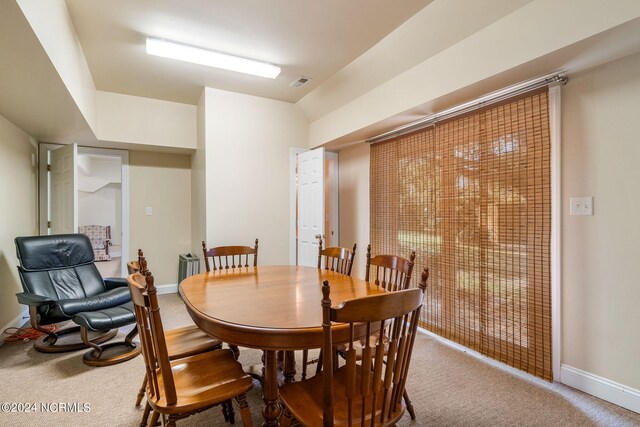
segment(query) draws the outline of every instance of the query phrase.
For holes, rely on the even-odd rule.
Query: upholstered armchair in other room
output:
[[[111,233],[110,226],[96,225],[87,225],[83,226],[78,226],[78,232],[87,235],[90,239],[94,254],[94,261],[108,261],[112,258],[109,253],[109,248],[112,244],[111,239]]]
[[[19,264],[18,269],[24,292],[16,294],[19,302],[29,306],[31,327],[46,334],[34,343],[36,350],[44,352],[57,352],[70,351],[88,347],[93,348],[83,356],[84,363],[97,366],[122,362],[136,356],[141,351],[132,340],[137,333],[135,326],[123,342],[99,345],[115,336],[118,328],[135,324],[135,315],[126,278],[102,278],[94,263],[94,254],[88,236],[81,234],[64,234],[63,235],[16,237],[15,242]],[[80,330],[81,341],[65,335]],[[70,320],[79,326],[57,325]],[[103,350],[112,347],[120,347],[110,350],[103,358]],[[45,325],[61,326],[60,331]]]

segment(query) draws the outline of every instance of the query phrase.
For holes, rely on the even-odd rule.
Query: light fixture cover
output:
[[[212,67],[249,74],[273,79],[279,75],[281,71],[279,66],[271,64],[214,51],[181,44],[169,41],[148,37],[146,38],[146,50],[148,54],[204,65]]]

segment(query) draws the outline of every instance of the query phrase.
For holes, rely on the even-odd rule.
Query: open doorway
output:
[[[104,277],[122,276],[126,275],[126,261],[129,257],[128,252],[129,231],[128,224],[128,152],[123,150],[100,149],[89,147],[75,147],[46,144],[40,144],[40,158],[44,160],[40,162],[40,234],[57,234],[63,232],[81,232],[88,235],[92,241],[97,268]],[[64,150],[71,153],[65,161],[74,163],[63,185],[57,185],[59,168],[56,164],[59,150]],[[66,203],[70,199],[68,210],[56,208]],[[60,222],[69,225],[64,228],[56,227]],[[64,199],[64,203],[60,203],[60,199]]]
[[[122,269],[122,157],[97,153],[92,150],[80,147],[78,151],[77,171],[78,179],[78,231],[88,235],[97,243],[93,246],[100,246],[100,250],[94,247],[96,265],[103,277],[119,276]]]

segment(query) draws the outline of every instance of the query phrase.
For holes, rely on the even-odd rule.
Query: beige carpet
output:
[[[429,336],[419,336],[414,352],[408,389],[417,411],[417,420],[412,423],[406,414],[399,426],[640,426],[640,415],[559,384],[550,384],[522,374],[500,369],[442,344]],[[0,413],[0,426],[137,426],[143,412],[132,405],[143,377],[143,360],[139,357],[126,363],[109,367],[91,368],[81,362],[83,351],[59,354],[43,354],[34,350],[31,343],[4,344],[0,348],[1,402],[36,403],[39,413]],[[160,302],[166,327],[173,327],[187,324],[190,320],[177,295],[162,295]],[[215,408],[178,422],[182,426],[226,426],[219,408]],[[255,426],[261,425],[261,391],[257,381],[249,396]],[[77,404],[90,412],[42,412],[42,403],[49,404],[50,410],[65,404]],[[241,361],[245,364],[255,364],[260,359],[260,351],[241,348]]]

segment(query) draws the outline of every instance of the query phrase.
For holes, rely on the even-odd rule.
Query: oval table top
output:
[[[226,342],[240,346],[270,350],[296,350],[322,347],[322,331],[321,289],[323,280],[328,280],[331,287],[330,297],[334,306],[345,300],[387,292],[383,289],[363,280],[318,268],[297,266],[257,266],[214,271],[191,276],[180,282],[179,291],[194,322],[204,331]],[[347,341],[346,329],[339,326],[333,330],[337,342],[342,341],[340,328],[344,330],[344,340]]]

